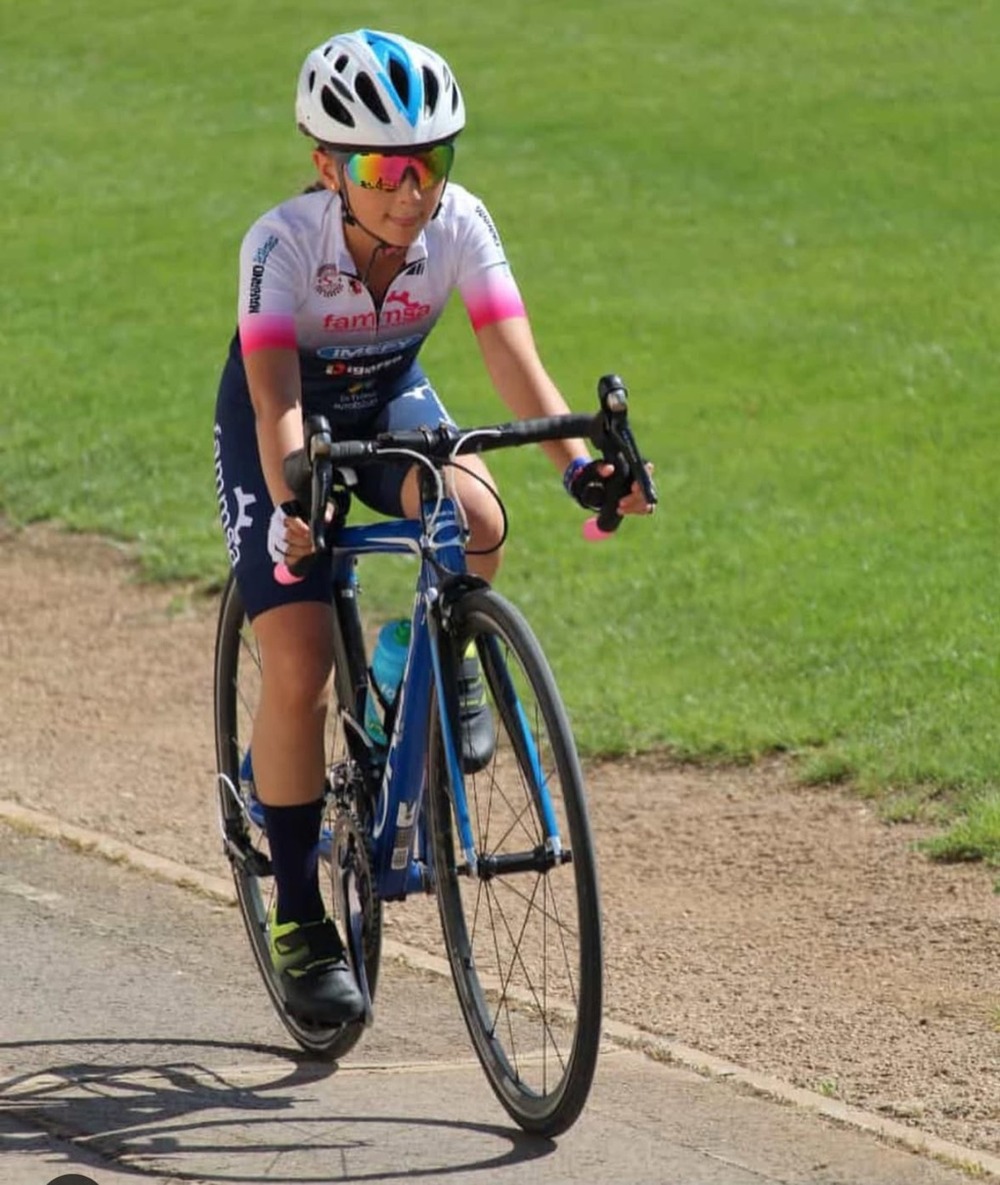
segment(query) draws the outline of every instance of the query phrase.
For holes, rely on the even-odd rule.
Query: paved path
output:
[[[883,1143],[869,1135],[610,1044],[602,1055],[592,1099],[576,1127],[556,1143],[528,1138],[510,1125],[473,1059],[449,982],[394,962],[385,967],[376,1026],[341,1067],[300,1058],[286,1040],[259,985],[234,909],[40,837],[0,826],[0,1140],[0,1142],[0,1185],[46,1185],[64,1173],[83,1173],[99,1185],[145,1182],[309,1183],[334,1181],[535,1182],[713,1185],[957,1185],[968,1180],[956,1169]]]

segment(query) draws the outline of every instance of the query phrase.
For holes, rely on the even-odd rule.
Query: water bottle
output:
[[[368,734],[377,744],[385,746],[388,742],[382,716],[382,704],[388,709],[394,702],[402,679],[410,641],[411,625],[409,619],[395,619],[386,623],[379,632],[371,664],[371,674],[379,694],[370,688],[367,695],[365,711],[365,727]]]

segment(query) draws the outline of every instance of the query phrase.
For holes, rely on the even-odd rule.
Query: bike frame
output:
[[[351,638],[358,625],[355,603],[357,556],[404,554],[419,556],[420,566],[411,618],[411,639],[373,814],[374,877],[381,900],[398,900],[415,891],[430,892],[434,886],[423,808],[427,761],[427,708],[432,691],[440,722],[449,779],[462,847],[470,868],[478,867],[465,793],[461,761],[447,707],[449,700],[441,658],[437,609],[448,583],[466,576],[464,533],[454,502],[447,497],[426,506],[425,521],[395,520],[384,523],[341,527],[330,540],[333,563],[334,598],[341,659],[347,659],[347,670],[355,669],[353,693],[355,716],[344,721],[346,730],[370,751],[371,744],[361,725],[366,687],[360,637]],[[348,656],[352,648],[358,657],[352,665]]]

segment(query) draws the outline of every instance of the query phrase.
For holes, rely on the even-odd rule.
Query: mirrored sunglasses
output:
[[[420,190],[429,190],[448,176],[454,159],[454,147],[451,143],[438,145],[423,151],[407,154],[391,154],[372,152],[363,152],[348,154],[338,154],[344,165],[346,176],[356,184],[364,188],[386,191],[399,189],[407,172],[412,171]]]

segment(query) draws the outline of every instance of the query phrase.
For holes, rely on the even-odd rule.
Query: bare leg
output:
[[[315,801],[322,796],[325,773],[324,735],[332,672],[332,608],[326,604],[311,602],[281,606],[264,612],[252,624],[261,649],[262,691],[253,730],[252,747],[255,786],[262,803],[279,806],[293,806]]]

